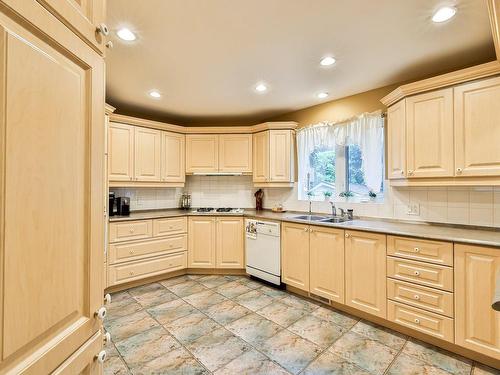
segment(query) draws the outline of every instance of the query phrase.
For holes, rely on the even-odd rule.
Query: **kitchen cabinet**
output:
[[[252,173],[252,134],[224,134],[218,136],[219,142],[219,163],[218,168],[219,172],[227,172]]]
[[[188,134],[186,137],[186,173],[195,173],[218,172],[218,168],[219,164],[218,159],[219,153],[218,148],[219,144],[218,139],[218,135],[208,134]]]
[[[161,161],[161,181],[165,182],[184,183],[185,181],[185,137],[184,135],[171,132],[162,132]]]
[[[388,159],[387,163],[388,167],[388,179],[400,179],[406,177],[406,100],[402,100],[387,109],[387,130],[388,134],[387,139],[387,151]]]
[[[216,220],[216,268],[223,268],[240,269],[245,268],[244,255],[244,225],[243,218],[239,217],[218,217]]]
[[[132,181],[134,178],[134,126],[111,122],[110,121],[108,129],[108,176],[110,181]]]
[[[500,76],[480,81],[464,84],[454,88],[455,128],[455,176],[500,176],[500,148],[498,142],[500,138],[500,128],[499,124],[500,112]]]
[[[188,268],[216,268],[216,232],[215,217],[207,216],[194,216],[188,218]]]
[[[345,300],[347,305],[386,319],[386,235],[357,231],[345,231]]]
[[[451,177],[454,173],[453,142],[454,127],[453,122],[453,88],[434,91],[409,97],[406,101],[407,150],[407,176],[411,178],[428,177]]]
[[[152,182],[160,181],[161,165],[161,132],[158,130],[136,127],[134,133],[134,180],[137,181],[154,181]]]
[[[345,299],[344,292],[344,231],[339,229],[329,228],[317,226],[310,226],[309,246],[310,256],[310,283],[309,292],[336,302],[343,303]]]
[[[2,322],[0,330],[0,373],[23,373],[42,374],[51,373],[99,331],[102,323],[94,313],[103,306],[102,275],[103,271],[104,213],[103,206],[104,186],[103,177],[104,153],[104,61],[96,52],[37,2],[31,0],[19,1],[2,1],[0,8],[0,93],[2,113],[0,152],[0,202],[0,267],[2,276],[0,283],[0,315]],[[98,340],[88,360],[95,366],[94,356],[101,350],[103,340]],[[29,215],[19,207],[29,208]]]
[[[277,187],[292,186],[294,179],[294,132],[291,130],[269,130],[261,133],[254,134],[254,169],[253,181],[255,186],[266,187]]]
[[[290,223],[282,223],[282,281],[286,284],[300,289],[309,292],[309,266],[310,262],[309,253],[309,225]]]
[[[500,253],[499,249],[478,246],[455,244],[455,343],[464,347],[500,360],[500,312],[494,311],[491,306],[496,285],[497,275],[500,270]]]

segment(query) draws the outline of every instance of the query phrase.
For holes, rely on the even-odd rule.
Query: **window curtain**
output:
[[[352,144],[356,144],[360,147],[362,154],[362,168],[366,184],[374,193],[379,193],[381,189],[383,178],[383,169],[380,165],[383,163],[384,151],[384,131],[383,133],[384,122],[381,111],[370,113],[366,113],[348,120],[337,123],[324,122],[299,129],[297,133],[298,163],[298,167],[299,181],[304,184],[300,187],[299,198],[305,199],[307,193],[305,183],[307,180],[307,175],[310,171],[309,156],[317,147],[324,147],[333,149],[337,146],[347,146]]]

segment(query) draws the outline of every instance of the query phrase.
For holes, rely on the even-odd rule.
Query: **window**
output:
[[[320,124],[299,130],[297,137],[299,169],[299,189],[298,198],[302,200],[312,200],[319,201],[329,197],[333,200],[340,200],[346,197],[359,201],[377,197],[380,199],[383,195],[384,153],[383,118],[379,114],[361,116],[350,123],[340,125]]]

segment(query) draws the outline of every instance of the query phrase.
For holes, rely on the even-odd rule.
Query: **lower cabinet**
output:
[[[220,268],[241,269],[245,267],[244,258],[244,238],[243,217],[235,217],[191,216],[188,221],[189,240],[188,241],[188,268]]]
[[[102,373],[102,364],[98,361],[97,356],[103,348],[103,337],[100,330],[89,339],[57,368],[50,374],[55,375],[62,375],[85,374],[98,374]]]
[[[494,311],[491,306],[500,269],[500,250],[486,247],[456,244],[455,251],[455,343],[461,346],[500,360],[500,312]]]
[[[290,223],[282,223],[282,281],[286,284],[298,288],[307,292],[309,291],[309,266],[310,262],[309,243],[309,225]]]
[[[386,305],[386,236],[379,234],[355,231],[345,231],[345,300],[347,305],[374,315],[384,318],[387,316]]]

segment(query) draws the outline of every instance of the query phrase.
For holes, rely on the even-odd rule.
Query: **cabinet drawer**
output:
[[[397,279],[413,282],[422,285],[441,289],[449,291],[453,291],[453,269],[449,267],[431,264],[415,261],[405,260],[391,257],[387,257],[387,276]]]
[[[157,219],[153,220],[153,236],[155,237],[168,235],[172,234],[185,233],[187,232],[187,217],[176,217],[174,218],[169,218]]]
[[[187,252],[184,252],[174,254],[156,258],[116,265],[110,265],[108,271],[108,286],[116,285],[164,273],[187,268]]]
[[[454,342],[454,323],[453,319],[429,312],[420,309],[389,301],[388,302],[388,318],[389,320],[399,324],[422,332],[427,334],[450,342]]]
[[[110,244],[109,249],[109,260],[110,264],[119,263],[126,261],[135,260],[147,257],[163,255],[170,253],[188,250],[187,249],[187,236],[185,235],[172,236],[167,238],[137,241],[122,243]]]
[[[392,236],[388,236],[387,241],[387,253],[388,255],[438,264],[452,266],[453,264],[453,244],[445,242],[423,240],[410,238]]]
[[[447,292],[410,283],[391,279],[387,279],[387,297],[392,300],[399,302],[408,304],[432,312],[448,316],[449,317],[453,317],[453,293]]]
[[[123,241],[143,239],[152,237],[152,220],[139,220],[141,221],[136,221],[114,222],[110,223],[109,229],[109,235],[110,243]]]

